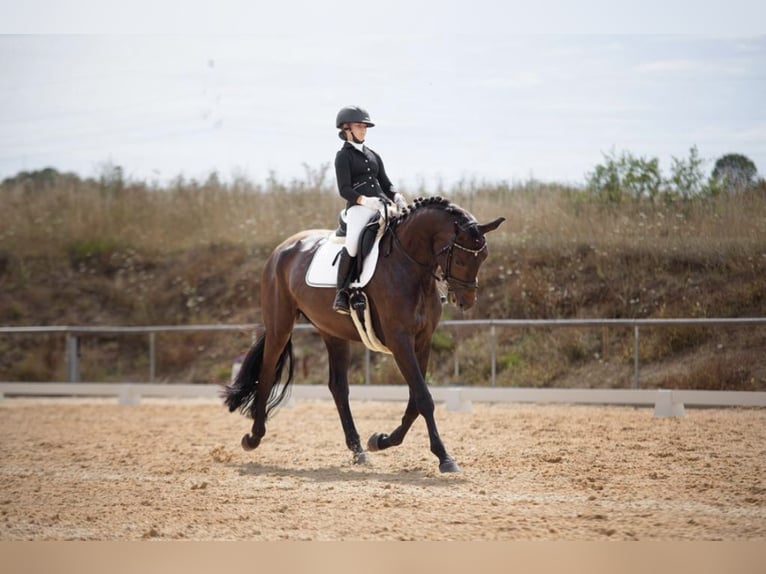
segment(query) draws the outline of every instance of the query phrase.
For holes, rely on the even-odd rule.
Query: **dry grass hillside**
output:
[[[143,183],[85,180],[69,175],[45,172],[34,178],[7,180],[0,188],[0,325],[172,325],[259,322],[259,271],[269,251],[286,235],[308,227],[333,227],[341,201],[321,177],[285,185],[273,179],[262,186],[241,180],[225,186],[213,177],[205,183],[179,180],[163,189]],[[631,202],[607,206],[578,189],[532,183],[521,185],[462,185],[442,193],[483,220],[505,215],[507,222],[490,236],[490,257],[482,269],[479,304],[466,314],[445,306],[443,318],[549,318],[766,317],[766,189],[730,197],[656,204]],[[633,332],[628,329],[498,329],[498,385],[628,387],[632,374]],[[640,351],[643,387],[766,389],[766,327],[658,327],[642,330]],[[158,378],[167,381],[225,381],[233,358],[248,348],[252,333],[159,334],[157,338]],[[454,356],[459,359],[461,384],[487,384],[490,376],[488,330],[443,328],[434,336],[431,375],[432,384],[454,384]],[[147,336],[85,336],[82,348],[82,379],[94,381],[146,380],[148,371]],[[63,336],[0,335],[0,380],[64,380],[65,373]],[[295,338],[300,382],[325,383],[327,368],[322,346],[315,334],[300,331]],[[374,383],[399,382],[391,360],[375,355],[371,370]],[[362,380],[362,348],[355,350],[353,381]],[[406,192],[411,198],[429,191]]]

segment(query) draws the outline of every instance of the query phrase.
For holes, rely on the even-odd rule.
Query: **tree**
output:
[[[0,188],[9,189],[16,188],[28,192],[39,192],[54,188],[58,185],[66,184],[76,187],[81,181],[79,177],[73,173],[63,173],[50,166],[40,170],[26,171],[21,171],[17,175],[4,179],[0,184]]]
[[[705,161],[699,157],[698,151],[696,146],[690,147],[689,160],[683,160],[672,156],[671,175],[667,182],[669,186],[669,192],[677,197],[685,199],[703,195],[708,189],[705,183],[705,177],[702,167]]]
[[[720,188],[730,195],[743,191],[753,186],[755,182],[757,171],[755,164],[750,159],[743,155],[739,154],[727,154],[717,159],[711,177]]]
[[[612,153],[611,155],[604,154],[605,159],[605,163],[597,165],[592,173],[589,174],[587,184],[589,190],[595,195],[603,201],[609,203],[620,203],[622,200],[622,195],[621,176],[619,162]]]
[[[629,154],[622,157],[623,166],[624,170],[623,183],[624,188],[637,200],[644,198],[649,198],[653,204],[661,189],[662,179],[659,168],[659,162],[658,158],[653,158],[649,161],[644,158],[635,158]]]
[[[113,163],[110,161],[106,161],[99,166],[99,183],[102,191],[110,195],[114,193],[120,193],[124,190],[125,184],[124,171],[122,167]]]
[[[626,194],[631,196],[638,201],[648,197],[653,203],[661,188],[662,180],[659,168],[659,160],[655,158],[649,159],[634,157],[630,152],[622,152],[618,158],[613,152],[609,154],[604,154],[605,162],[596,166],[593,172],[589,174],[587,185],[591,192],[607,203],[620,203]]]
[[[605,154],[606,163],[598,165],[588,177],[588,189],[598,198],[607,203],[620,203],[622,200],[622,187],[620,179],[620,171],[618,163],[613,156],[608,156]]]

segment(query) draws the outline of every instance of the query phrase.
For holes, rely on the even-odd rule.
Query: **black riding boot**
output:
[[[350,314],[349,307],[349,299],[348,288],[351,282],[353,266],[355,259],[349,255],[344,246],[339,253],[337,283],[337,291],[335,299],[333,303],[333,308],[336,312],[347,315]]]

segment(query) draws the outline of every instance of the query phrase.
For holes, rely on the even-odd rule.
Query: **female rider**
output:
[[[345,142],[336,155],[335,162],[336,179],[340,195],[347,201],[346,214],[346,234],[345,245],[341,250],[338,264],[337,291],[333,306],[334,310],[342,314],[349,314],[349,302],[348,287],[351,281],[360,234],[366,225],[378,211],[383,210],[383,201],[393,201],[400,210],[406,208],[406,202],[401,193],[394,192],[392,184],[387,175],[380,155],[364,145],[367,129],[374,126],[367,111],[357,106],[347,106],[340,110],[336,118],[336,127],[340,129],[339,136]]]

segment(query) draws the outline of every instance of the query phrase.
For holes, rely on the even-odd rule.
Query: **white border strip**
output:
[[[607,404],[616,405],[655,405],[660,401],[697,406],[721,406],[766,407],[766,392],[677,390],[580,389],[457,387],[430,387],[434,401],[444,402],[458,410],[469,410],[470,402],[509,403]],[[0,396],[87,396],[118,397],[120,404],[138,404],[142,397],[219,398],[222,386],[214,384],[181,384],[173,383],[161,384],[139,383],[0,383]],[[404,385],[351,385],[350,390],[351,400],[390,401],[407,401],[409,389]],[[322,385],[293,385],[291,395],[294,399],[332,399],[327,387]]]

